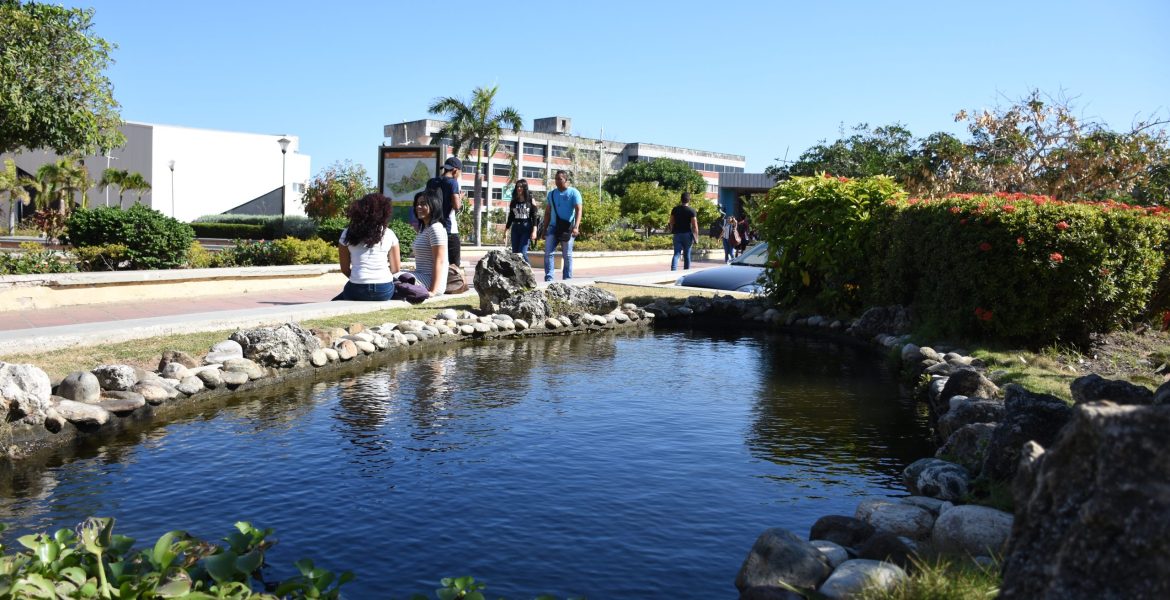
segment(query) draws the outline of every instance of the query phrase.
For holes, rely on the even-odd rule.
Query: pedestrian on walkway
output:
[[[698,236],[697,211],[689,206],[690,200],[690,192],[683,192],[680,199],[680,204],[673,208],[669,217],[668,226],[673,235],[673,253],[671,261],[671,271],[677,270],[679,257],[683,257],[684,270],[689,270],[691,266],[691,253]]]
[[[443,210],[435,215],[435,220],[445,228],[446,244],[448,255],[448,263],[454,265],[460,265],[461,244],[459,235],[457,217],[462,208],[462,195],[459,183],[462,166],[462,162],[456,156],[451,156],[444,162],[440,175],[427,182],[426,191],[440,194]]]
[[[339,238],[339,265],[341,270],[349,279],[342,291],[333,300],[382,301],[391,299],[394,293],[393,276],[400,268],[400,244],[395,232],[388,227],[392,212],[392,201],[380,193],[371,193],[353,203],[348,210],[349,221]]]
[[[536,240],[536,233],[535,226],[538,215],[538,209],[532,198],[526,179],[519,179],[515,185],[504,230],[510,230],[511,249],[513,253],[521,254],[525,263],[530,263],[528,254],[530,243]]]
[[[748,217],[746,216],[738,222],[736,230],[738,239],[736,248],[737,252],[737,256],[746,252],[749,240],[749,234],[750,230],[749,226]]]
[[[555,176],[555,188],[548,192],[544,218],[548,225],[545,240],[544,265],[544,282],[553,282],[553,271],[554,267],[553,254],[558,244],[562,245],[563,267],[562,276],[565,281],[571,279],[573,274],[573,261],[572,252],[574,240],[579,234],[579,228],[582,215],[582,198],[578,190],[568,185],[568,173],[563,170],[558,170]]]
[[[735,217],[728,215],[724,222],[721,233],[721,239],[725,254],[725,263],[729,264],[735,256],[735,249],[737,245],[737,221]]]
[[[421,230],[412,244],[412,251],[416,264],[414,275],[419,284],[426,287],[432,297],[442,295],[446,291],[448,269],[447,234],[440,220],[443,213],[442,200],[436,195],[423,191],[415,195],[413,205],[414,213],[421,226]]]

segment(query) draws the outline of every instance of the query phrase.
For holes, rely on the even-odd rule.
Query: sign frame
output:
[[[390,199],[396,205],[412,206],[414,194],[424,189],[427,181],[438,174],[443,160],[443,146],[379,146],[378,155],[378,191]],[[388,169],[389,161],[409,163],[410,160],[417,161],[409,176],[399,175],[399,181],[386,181],[395,172],[401,173],[402,169]],[[423,178],[419,164],[423,165],[427,172]]]

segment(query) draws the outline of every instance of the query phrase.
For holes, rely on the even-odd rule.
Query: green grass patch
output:
[[[917,562],[908,579],[890,590],[868,590],[856,597],[862,600],[983,600],[996,597],[999,591],[1000,579],[998,565],[981,566],[967,560],[948,558],[942,558],[932,561]]]

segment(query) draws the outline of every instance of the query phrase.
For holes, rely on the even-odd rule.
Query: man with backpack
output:
[[[462,195],[459,180],[462,167],[461,160],[454,156],[450,156],[443,164],[441,174],[429,180],[426,186],[426,191],[437,196],[442,199],[443,215],[440,221],[448,233],[448,264],[461,267],[460,258],[460,239],[458,233],[457,215],[462,206]]]

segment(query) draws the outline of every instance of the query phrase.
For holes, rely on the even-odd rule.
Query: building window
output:
[[[464,196],[469,198],[473,197],[474,190],[474,186],[462,186],[461,191]]]
[[[498,146],[498,150],[510,156],[515,155],[517,147],[517,143],[514,141],[501,140]]]
[[[493,163],[493,175],[500,176],[510,176],[512,173],[511,165],[508,163]]]
[[[478,166],[481,175],[487,175],[487,163],[477,163],[469,160],[463,162],[463,172],[474,175]]]
[[[542,144],[523,143],[523,153],[527,155],[541,156],[542,157],[546,156],[546,146]]]
[[[503,200],[502,192],[502,188],[491,188],[491,198],[494,200]]]
[[[718,193],[718,186],[715,184],[707,184],[707,193]]]
[[[553,157],[566,158],[570,158],[569,153],[569,148],[566,147],[553,145],[551,148],[551,154]]]
[[[545,168],[526,166],[522,168],[522,177],[526,179],[536,179],[543,180],[545,176]]]

